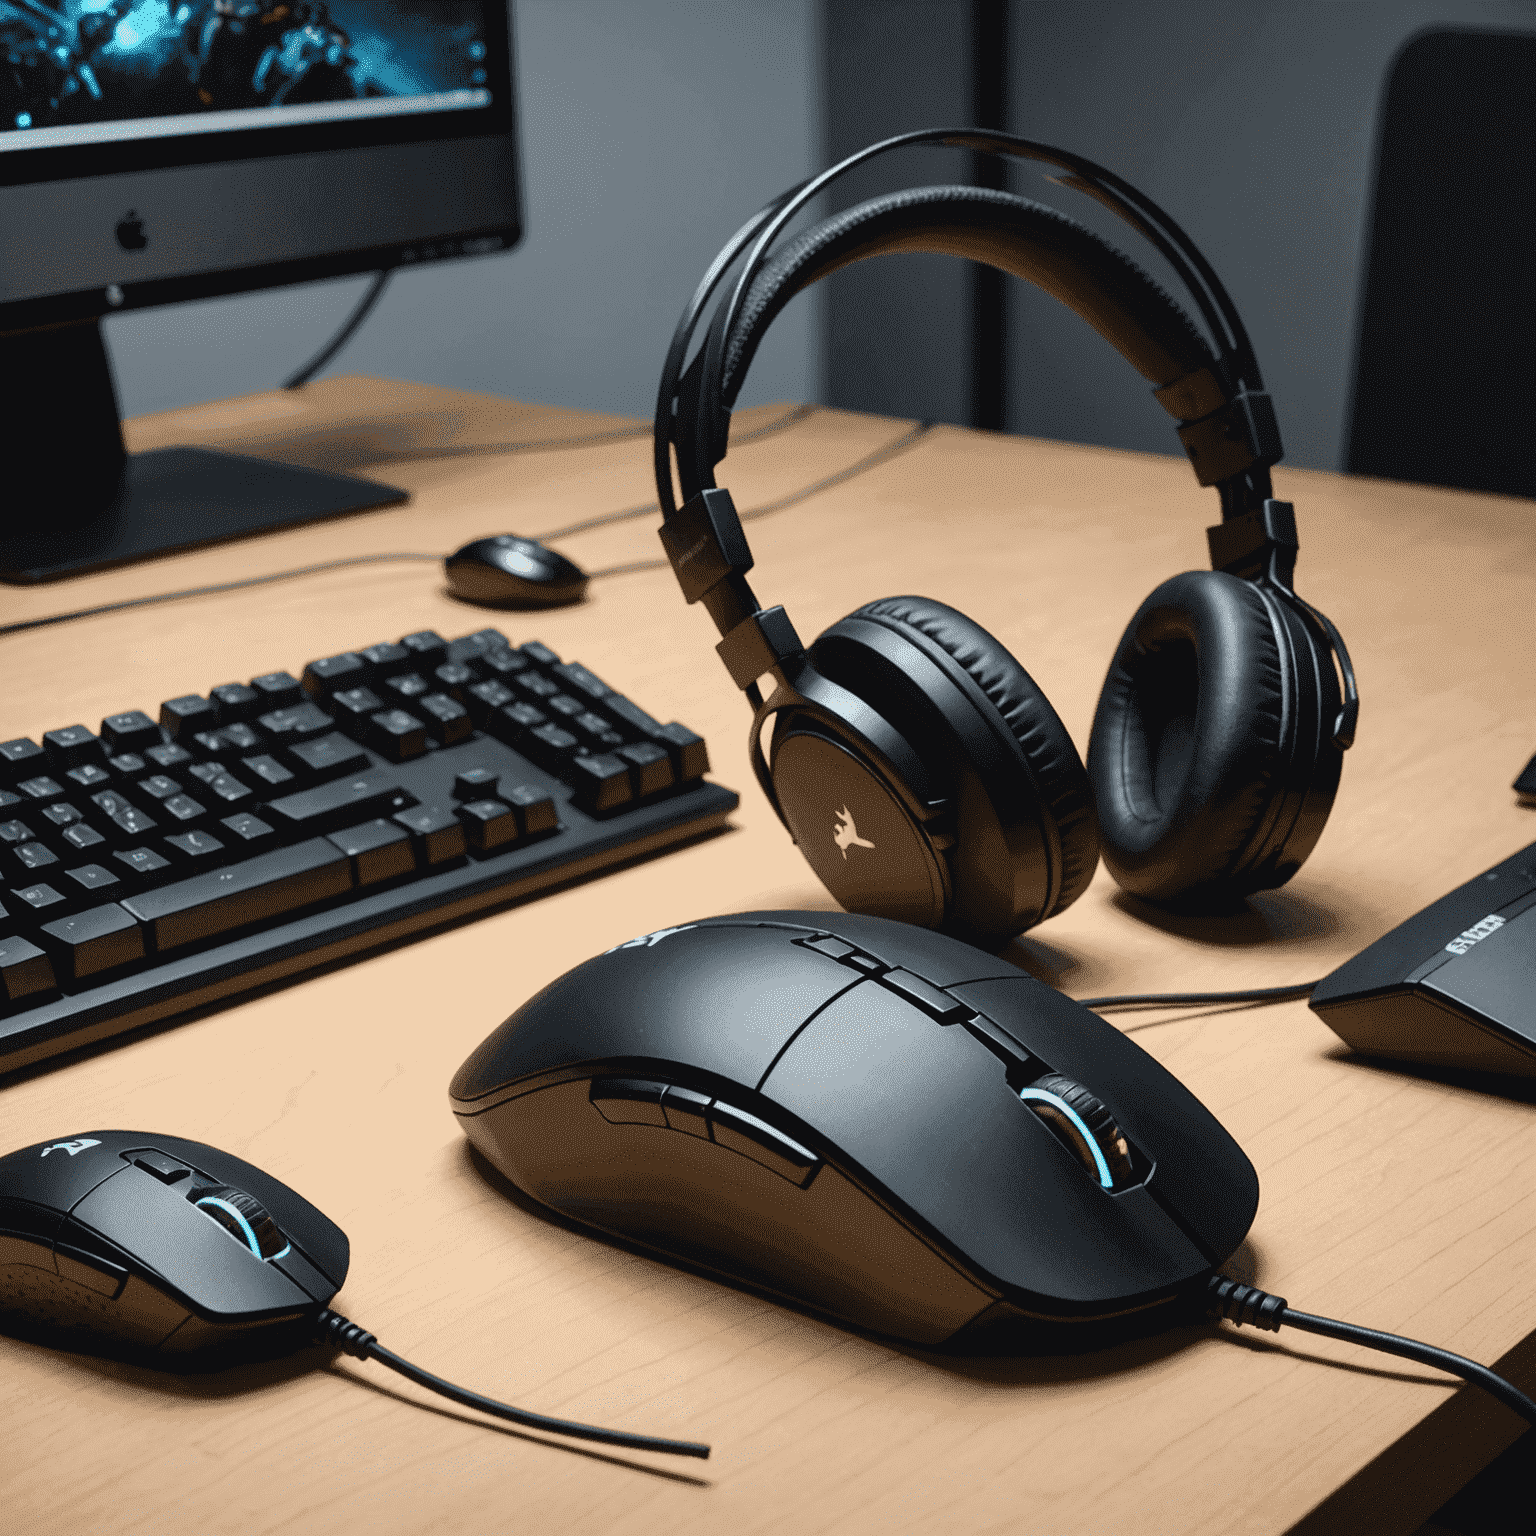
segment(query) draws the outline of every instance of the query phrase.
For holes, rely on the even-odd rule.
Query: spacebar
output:
[[[150,927],[155,948],[161,952],[285,914],[352,889],[351,860],[327,839],[317,838],[123,900],[120,904]]]

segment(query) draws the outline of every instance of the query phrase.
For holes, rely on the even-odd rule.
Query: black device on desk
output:
[[[11,83],[0,128],[0,420],[6,469],[0,506],[0,580],[32,582],[201,543],[401,501],[405,493],[369,481],[187,447],[126,457],[100,319],[115,312],[289,283],[509,250],[522,233],[508,7],[493,0],[439,0],[425,16],[392,0],[330,0],[329,5],[149,6],[130,0],[12,5],[0,21]]]
[[[1317,983],[1309,1004],[1346,1043],[1361,1053],[1427,1065],[1536,1077],[1536,844],[1532,844],[1424,908]]]
[[[681,723],[663,724],[587,670],[533,641],[515,649],[499,631],[485,629],[450,644],[431,631],[312,662],[299,679],[281,670],[164,702],[157,721],[137,710],[107,716],[99,736],[79,724],[0,744],[0,1069],[16,1067],[129,1027],[572,879],[720,827],[739,799],[705,780],[707,745]]]
[[[1284,884],[1308,857],[1326,822],[1357,722],[1358,698],[1347,652],[1336,628],[1293,589],[1299,540],[1291,504],[1273,498],[1270,469],[1283,455],[1273,408],[1237,309],[1195,244],[1161,208],[1110,171],[1069,152],[987,129],[945,129],[901,135],[859,152],[756,213],[716,258],[676,327],[658,391],[653,444],[663,543],[687,602],[702,602],[723,637],[717,652],[754,711],[749,743],[759,784],[822,883],[844,908],[937,928],[991,947],[1064,910],[1088,888],[1100,856],[1126,891],[1162,903],[1227,902]],[[762,607],[745,578],[755,563],[733,501],[714,476],[727,451],[731,409],[765,331],[794,295],[849,263],[897,252],[959,254],[1033,282],[1084,316],[1153,387],[1203,485],[1219,491],[1223,521],[1207,531],[1212,570],[1174,574],[1147,597],[1122,635],[1098,701],[1086,765],[1045,694],[1001,642],[964,613],[920,596],[869,601],[804,646],[783,607]],[[1102,200],[1155,245],[1189,291],[1210,338],[1136,265],[1089,230],[1049,208],[1005,192],[960,185],[909,189],[860,204],[773,248],[790,221],[827,186],[871,159],[902,147],[940,144],[1059,167],[1054,179]],[[706,324],[713,293],[740,257],[740,273]],[[691,336],[701,328],[707,337],[689,364]],[[673,446],[682,498],[673,494]]]

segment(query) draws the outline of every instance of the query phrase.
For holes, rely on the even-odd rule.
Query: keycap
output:
[[[217,709],[211,701],[200,695],[190,694],[162,702],[159,714],[159,723],[174,740],[213,728],[217,725],[218,718]]]
[[[468,689],[465,702],[474,723],[481,728],[486,728],[486,722],[494,713],[511,702],[514,696],[510,689],[498,681],[488,681],[475,684]]]
[[[386,703],[393,704],[409,703],[428,693],[431,687],[425,678],[415,671],[388,677],[383,684],[384,695]]]
[[[416,865],[411,835],[407,830],[391,820],[376,819],[329,835],[328,840],[351,860],[354,880],[358,886],[366,886],[412,872]]]
[[[67,828],[61,836],[61,842],[70,854],[105,854],[108,846],[104,835],[88,824],[82,822]]]
[[[570,733],[553,724],[537,726],[520,739],[519,745],[526,755],[543,767],[562,776],[578,745],[577,739]]]
[[[613,754],[629,766],[635,794],[637,798],[666,789],[675,781],[670,755],[655,742],[642,742],[618,748]]]
[[[612,755],[598,754],[574,758],[570,765],[576,803],[591,814],[611,811],[628,802],[632,797],[628,765]]]
[[[0,824],[0,847],[13,847],[35,840],[36,835],[24,821],[13,819]]]
[[[32,842],[19,845],[10,851],[10,874],[23,880],[47,870],[59,863],[58,856],[42,842]]]
[[[229,866],[125,898],[120,905],[150,928],[155,949],[164,952],[291,912],[346,892],[353,885],[349,858],[323,837],[314,837],[289,848],[275,850]]]
[[[467,702],[467,692],[476,680],[476,675],[469,667],[460,663],[446,662],[434,669],[430,676],[438,690],[463,703]]]
[[[572,722],[572,727],[584,741],[593,746],[619,747],[625,738],[601,716],[589,710],[577,715]]]
[[[477,631],[465,638],[480,651],[511,649],[511,642],[503,632],[491,626]]]
[[[163,822],[174,827],[187,828],[206,817],[207,813],[205,806],[199,801],[186,794],[179,794],[163,802],[159,808],[161,817]]]
[[[99,864],[91,863],[66,870],[60,885],[69,899],[87,899],[104,900],[111,899],[121,886],[117,876]]]
[[[143,774],[147,767],[146,758],[136,753],[122,753],[109,758],[108,767],[113,773],[122,777],[132,778]]]
[[[534,700],[541,701],[548,699],[560,692],[558,686],[547,678],[536,672],[530,670],[517,675],[514,684],[516,691]]]
[[[301,680],[302,689],[312,697],[322,701],[337,690],[356,686],[364,682],[369,669],[363,659],[357,654],[348,652],[310,662],[305,668]]]
[[[494,712],[484,723],[483,728],[498,739],[510,743],[516,743],[527,733],[547,723],[547,716],[533,705],[524,703],[508,704]]]
[[[0,813],[4,813],[15,807],[20,806],[26,803],[21,796],[17,795],[14,791],[7,789],[0,789]]]
[[[287,758],[305,774],[313,778],[329,778],[344,774],[366,770],[369,765],[367,754],[356,743],[340,732],[332,732],[326,735],[285,748]]]
[[[519,835],[516,815],[510,806],[498,800],[486,799],[472,802],[461,806],[458,813],[470,848],[477,853],[488,854],[516,841]]]
[[[334,718],[311,702],[263,714],[257,722],[265,736],[278,744],[289,744],[327,733],[334,728]]]
[[[427,735],[425,726],[414,716],[403,710],[393,709],[384,711],[371,717],[367,739],[370,745],[392,761],[399,762],[420,756],[426,749]]]
[[[519,653],[505,649],[494,649],[483,652],[470,660],[469,664],[479,675],[487,680],[506,682],[531,666],[528,659]]]
[[[30,777],[44,766],[45,758],[42,748],[29,738],[19,738],[0,744],[0,783],[13,784],[23,778]]]
[[[444,663],[447,657],[448,642],[435,631],[425,630],[403,636],[400,644],[414,659],[418,669],[428,669]]]
[[[257,851],[272,843],[276,836],[275,829],[252,813],[244,812],[220,820],[221,838],[240,858],[247,853]]]
[[[183,871],[207,868],[221,861],[226,849],[224,843],[206,830],[193,830],[167,836],[162,840],[173,865],[179,865]]]
[[[140,751],[147,747],[160,744],[162,740],[160,728],[147,714],[137,709],[104,717],[101,723],[100,736],[110,755]]]
[[[463,825],[452,812],[437,806],[419,805],[396,813],[392,820],[410,833],[419,863],[423,865],[439,865],[463,857],[467,846]]]
[[[556,693],[548,698],[544,706],[551,714],[568,721],[574,720],[575,717],[586,713],[586,706],[579,700],[563,693]]]
[[[503,791],[503,798],[515,808],[525,837],[538,836],[557,830],[558,820],[554,800],[548,792],[531,785],[519,785]]]
[[[246,776],[261,785],[264,790],[278,790],[296,786],[297,780],[294,772],[269,755],[261,754],[240,759],[240,767]]]
[[[106,754],[100,739],[81,723],[44,732],[43,745],[51,766],[58,772],[92,761],[105,761]]]
[[[65,775],[70,785],[89,791],[102,787],[112,782],[112,774],[97,763],[88,763],[68,770]]]
[[[67,801],[58,801],[44,808],[41,814],[41,820],[50,827],[61,830],[83,820],[83,813],[75,806]]]
[[[23,937],[0,938],[0,1000],[14,1003],[52,991],[57,985],[52,965],[45,951]]]
[[[299,703],[304,696],[300,682],[285,671],[276,671],[253,678],[250,685],[259,697],[258,713]]]
[[[253,792],[250,787],[227,771],[217,771],[202,780],[204,798],[215,803],[216,809],[225,809],[253,799]],[[199,765],[206,770],[216,765]]]
[[[624,696],[611,693],[603,702],[603,709],[622,726],[637,736],[655,740],[659,739],[663,728],[659,722]]]
[[[142,780],[135,786],[139,794],[149,800],[164,801],[182,793],[182,786],[174,779],[164,774],[151,776]]]
[[[560,665],[561,659],[555,652],[545,645],[537,641],[531,641],[524,644],[520,649],[523,654],[543,666],[554,667]]]
[[[240,683],[227,683],[211,689],[209,697],[217,708],[219,725],[224,726],[253,719],[263,708],[262,696],[252,687]]]
[[[397,672],[407,668],[413,659],[412,653],[401,643],[386,642],[367,647],[359,653],[371,671],[380,673]]]
[[[554,677],[568,690],[595,702],[608,698],[611,692],[606,685],[586,668],[578,663],[564,663],[554,668]]]
[[[701,777],[710,770],[707,746],[704,739],[677,721],[662,727],[658,742],[667,748],[672,758],[677,781],[684,782]]]
[[[416,803],[416,797],[393,781],[387,770],[377,769],[275,799],[268,804],[265,815],[279,830],[317,832],[375,817],[387,816]]]
[[[425,719],[435,738],[444,746],[452,746],[469,737],[473,729],[470,715],[462,704],[442,694],[431,694],[417,701],[416,708]]]
[[[154,818],[137,808],[120,791],[106,790],[92,796],[91,800],[105,820],[102,830],[122,841],[137,842],[156,830],[158,825]]]
[[[329,707],[340,727],[349,734],[360,737],[365,733],[370,717],[384,708],[383,700],[368,687],[357,687],[338,692],[332,696]]]
[[[28,885],[12,887],[8,904],[16,909],[19,916],[40,922],[62,915],[67,911],[68,903],[64,895],[51,884],[44,882],[35,882]]]
[[[161,772],[173,772],[195,761],[193,754],[185,746],[175,743],[162,743],[145,750],[144,758]],[[216,744],[221,745],[216,738]]]
[[[145,885],[159,883],[171,875],[172,867],[169,859],[149,848],[141,846],[117,851],[112,856],[113,866],[129,879],[130,884]]]
[[[236,722],[220,729],[218,733],[222,751],[244,753],[260,749],[263,744],[261,736],[248,722]]]
[[[65,793],[62,786],[54,779],[44,774],[23,781],[17,785],[18,792],[25,798],[34,802],[42,803],[62,797]]]

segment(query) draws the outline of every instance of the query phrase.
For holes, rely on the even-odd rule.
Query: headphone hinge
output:
[[[782,605],[770,609],[754,612],[730,629],[716,649],[737,687],[744,691],[760,677],[777,669],[785,660],[803,653],[804,648]]]
[[[1233,518],[1206,530],[1212,568],[1249,580],[1267,579],[1287,590],[1293,585],[1295,561],[1300,547],[1292,503],[1266,498],[1261,509]]]
[[[724,579],[743,576],[755,565],[730,493],[722,487],[701,490],[660,527],[660,538],[686,600],[690,604],[700,601]],[[722,625],[723,634],[735,625]]]
[[[1243,391],[1233,400],[1204,418],[1178,428],[1178,435],[1203,487],[1214,486],[1259,464],[1268,467],[1283,458],[1283,449],[1272,402],[1268,393]]]

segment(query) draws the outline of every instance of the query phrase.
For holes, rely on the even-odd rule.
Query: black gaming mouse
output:
[[[180,1354],[247,1336],[254,1325],[293,1323],[316,1316],[342,1286],[349,1264],[349,1240],[337,1226],[290,1188],[241,1159],[200,1143],[157,1133],[102,1130],[28,1147],[0,1158],[0,1310],[52,1328],[99,1335],[152,1350]]]
[[[511,535],[498,535],[467,543],[445,560],[445,572],[449,590],[454,596],[481,606],[515,609],[532,609],[572,604],[583,600],[589,580],[585,572],[566,557],[536,541]]]
[[[576,1221],[879,1333],[933,1345],[972,1325],[1044,1319],[1052,1328],[1145,1312],[1148,1326],[1172,1315],[1240,1245],[1258,1208],[1258,1177],[1239,1147],[1187,1088],[1110,1024],[1004,961],[947,936],[871,916],[788,911],[714,917],[640,937],[576,967],[524,1004],[467,1059],[450,1085],[452,1106],[472,1144],[523,1191]]]

